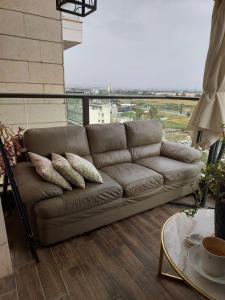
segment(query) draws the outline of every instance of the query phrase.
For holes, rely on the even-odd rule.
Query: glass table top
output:
[[[162,231],[162,241],[164,248],[164,250],[170,261],[180,274],[184,280],[188,281],[191,286],[203,293],[210,299],[225,300],[225,285],[214,283],[205,278],[199,274],[191,267],[188,256],[188,252],[191,247],[186,246],[184,241],[186,237],[195,234],[199,234],[203,237],[210,236],[214,234],[214,210],[210,209],[200,209],[194,217],[187,217],[184,212],[178,213],[171,217],[165,224]]]

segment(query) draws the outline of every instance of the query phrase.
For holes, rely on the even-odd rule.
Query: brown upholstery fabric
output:
[[[131,153],[133,161],[143,158],[151,156],[156,156],[160,155],[161,143],[162,135],[162,131],[161,122],[154,120],[147,121],[141,121],[129,122],[125,123],[128,147]]]
[[[111,151],[103,153],[95,154],[92,155],[93,160],[95,165],[98,169],[102,169],[104,167],[116,164],[127,162],[131,162],[131,155],[129,151],[127,150],[119,150],[115,151]]]
[[[197,176],[201,173],[201,169],[204,167],[204,163],[200,162],[192,163],[186,163],[172,159],[164,157],[160,156],[162,157],[153,157],[141,159],[135,162],[140,165],[148,168],[154,170],[163,176],[165,180],[165,183],[177,181],[177,182],[189,179],[189,178],[193,178]]]
[[[131,196],[132,197],[139,195],[144,194],[158,187],[163,184],[163,177],[159,174],[153,171],[136,164],[132,163],[124,163],[121,164],[110,166],[103,168],[102,171],[106,173],[115,180],[123,187],[124,191],[124,195],[127,197]]]
[[[123,124],[116,123],[114,124],[100,124],[90,125],[86,127],[90,147],[94,164],[98,169],[100,169],[106,166],[112,165],[120,163],[131,162],[131,155],[127,147],[126,134],[125,129]]]
[[[188,163],[181,161],[184,157],[190,161],[197,159],[193,152],[188,153],[182,149],[174,151],[170,146],[161,147],[162,130],[159,121],[140,121],[131,123],[121,124],[88,125],[86,129],[78,126],[37,129],[30,129],[25,134],[25,144],[29,151],[48,157],[51,152],[61,155],[67,152],[76,154],[90,159],[90,152],[97,167],[102,169],[101,173],[104,183],[100,184],[87,182],[85,190],[75,188],[71,191],[67,191],[63,194],[62,189],[50,183],[44,181],[35,173],[34,169],[30,163],[20,164],[14,168],[15,174],[21,194],[39,241],[44,245],[52,244],[135,214],[191,193],[196,188],[201,169],[204,164],[200,162]],[[160,150],[166,155],[175,155],[177,160],[160,155]],[[131,159],[137,161],[131,164]]]
[[[42,218],[36,217],[38,232],[38,239],[42,245],[46,246],[84,233],[89,231],[131,216],[136,214],[158,206],[189,194],[193,192],[193,187],[189,185],[188,185],[162,192],[149,197],[147,196],[142,199],[138,199],[137,201],[128,199],[119,199],[88,210],[84,210],[78,213],[77,212],[54,218]]]
[[[100,172],[104,182],[103,184],[95,183],[91,183],[87,182],[85,190],[75,188],[71,191],[65,192],[62,196],[49,199],[40,202],[35,205],[35,212],[39,217],[44,218],[52,218],[69,214],[94,207],[114,200],[122,197],[123,193],[122,187],[106,174]]]
[[[24,137],[24,143],[29,152],[33,152],[40,155],[50,157],[50,153],[55,153],[61,155],[63,155],[65,152],[74,153],[83,157],[87,159],[91,160],[88,142],[85,128],[78,126],[66,126],[64,127],[43,128],[39,129],[29,129],[25,132]]]
[[[184,162],[189,163],[193,162],[198,161],[201,159],[202,153],[198,150],[181,144],[173,142],[164,141],[163,143],[162,141],[161,151],[161,155],[167,157]]]
[[[86,127],[87,133],[90,149],[92,154],[102,153],[110,151],[127,149],[127,145],[125,129],[123,124],[117,123],[113,123],[115,124],[97,124],[89,125]]]
[[[52,183],[45,181],[39,176],[30,162],[21,162],[14,166],[13,170],[16,180],[20,194],[24,203],[33,202],[43,200],[48,198],[60,196],[63,194],[63,189],[58,186]]]
[[[134,162],[139,159],[152,156],[158,156],[160,155],[161,143],[156,143],[154,144],[143,146],[138,147],[130,148],[130,152],[132,157],[132,159]]]
[[[129,122],[125,123],[125,124],[127,139],[128,148],[130,148],[148,145],[156,143],[160,143],[162,138],[162,127],[160,122],[156,120],[150,120],[148,121],[141,121]]]

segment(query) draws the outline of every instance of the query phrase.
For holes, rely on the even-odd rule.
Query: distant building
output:
[[[100,94],[100,91],[98,89],[94,89],[93,88],[92,93],[96,95]]]
[[[111,123],[119,122],[118,121],[118,107],[116,103],[112,103],[114,104],[111,104]]]
[[[111,119],[110,118],[111,112],[110,105],[108,104],[90,104],[90,124],[97,124],[110,123]]]
[[[101,103],[101,100],[96,99],[96,100],[90,102],[89,110],[90,114],[90,124],[97,124],[110,123],[112,122],[111,117],[111,108],[110,103]],[[83,121],[82,120],[82,105],[81,101],[78,101],[74,99],[69,99],[69,101],[67,101],[67,117],[68,123],[77,124],[78,124],[82,125]],[[113,107],[113,115],[116,116],[117,114],[116,109],[117,108]]]
[[[113,85],[109,84],[107,90],[109,95],[110,94],[112,93],[112,86]]]

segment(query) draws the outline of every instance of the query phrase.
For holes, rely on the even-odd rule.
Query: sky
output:
[[[83,19],[83,43],[64,52],[65,74],[66,87],[99,87],[106,88],[111,83],[112,88],[145,89],[176,89],[201,90],[204,71],[204,67],[209,43],[210,27],[213,4],[213,0],[98,0],[98,6],[97,11]]]

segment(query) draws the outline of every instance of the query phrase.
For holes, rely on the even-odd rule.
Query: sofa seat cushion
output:
[[[101,170],[106,173],[116,181],[123,187],[124,191],[124,195],[127,197],[132,197],[145,194],[154,189],[161,186],[163,183],[163,176],[159,174],[154,171],[136,164],[132,163],[122,163],[124,164],[119,164],[111,166],[106,167]]]
[[[42,201],[38,203],[34,206],[34,210],[37,215],[41,218],[52,218],[61,216],[69,214],[101,205],[105,203],[110,202],[123,196],[123,190],[121,186],[106,174],[100,172],[104,183],[103,184],[87,182],[85,190],[82,190],[78,188],[75,188],[71,191],[66,191],[62,196],[56,197]]]
[[[186,163],[165,157],[161,156],[156,156],[158,157],[151,157],[138,160],[136,163],[142,166],[146,167],[155,171],[164,176],[165,183],[170,183],[177,181],[181,181],[196,177],[197,176],[201,173],[201,169],[205,166],[203,162],[190,163]]]

